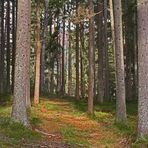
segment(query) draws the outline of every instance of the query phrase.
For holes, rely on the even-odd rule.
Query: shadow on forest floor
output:
[[[11,105],[8,103],[0,107],[0,145],[18,147],[31,147],[33,144],[37,147],[41,146],[55,148],[55,147],[62,148],[69,148],[90,147],[105,148],[103,147],[113,148],[138,147],[142,143],[138,141],[136,144],[131,144],[135,142],[136,132],[136,124],[137,104],[132,102],[128,103],[127,107],[128,113],[128,121],[126,125],[121,123],[117,124],[114,123],[115,117],[115,102],[111,102],[100,105],[95,105],[95,116],[91,117],[87,115],[87,101],[85,100],[76,101],[74,98],[64,98],[42,98],[39,105],[35,106],[32,106],[30,120],[32,126],[32,130],[27,129],[20,124],[14,123],[10,120]],[[147,141],[145,140],[146,145]]]

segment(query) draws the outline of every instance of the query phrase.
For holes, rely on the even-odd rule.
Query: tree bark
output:
[[[30,50],[28,44],[30,42],[30,38],[28,38],[28,37],[30,33],[30,20],[29,22],[30,10],[29,6],[30,1],[28,0],[19,0],[18,3],[18,7],[17,16],[18,20],[17,27],[17,44],[16,53],[15,72],[14,93],[14,97],[12,111],[12,119],[18,122],[20,122],[25,126],[29,127],[29,123],[27,115],[26,100],[26,90],[25,92],[27,85],[26,80],[26,76],[28,76],[27,66],[29,65],[28,61],[28,57]]]
[[[4,0],[2,0],[2,6],[1,10],[2,8],[1,12],[2,16],[1,17],[1,42],[0,57],[0,94],[3,94],[4,92],[4,58],[5,52],[4,54],[5,42],[5,35],[4,30],[5,32],[4,21]]]
[[[12,69],[11,74],[12,72],[12,79],[11,77],[12,84],[11,88],[12,94],[14,91],[14,80],[15,66],[15,60],[16,46],[16,12],[17,14],[16,9],[16,0],[14,0],[12,3],[12,38],[13,42],[12,45],[13,43],[12,48]]]
[[[97,7],[97,11],[102,13],[99,13],[101,14],[96,15],[97,29],[98,30],[97,33],[98,31],[97,36],[97,40],[98,56],[98,91],[97,102],[102,103],[103,103],[104,99],[104,84],[103,69],[103,42],[102,38],[103,34],[103,1],[100,2],[100,4],[98,0]]]
[[[75,94],[76,100],[79,100],[80,99],[79,92],[79,24],[76,24],[76,87]],[[78,10],[79,2],[80,1],[76,0],[76,15],[78,15]]]
[[[43,41],[41,53],[41,93],[44,93],[45,89],[45,83],[44,72],[45,68],[44,70],[45,59],[44,61],[45,55],[45,50],[47,42],[47,38],[46,35],[47,37],[48,27],[48,14],[49,0],[44,0],[45,4],[45,8],[44,19],[43,34]]]
[[[148,2],[145,0],[138,0],[137,8],[138,14],[138,68],[139,88],[138,93],[139,97],[138,110],[138,135],[141,136],[147,136],[148,134],[148,90],[148,51],[148,26],[147,28],[148,22]]]
[[[69,22],[69,46],[68,59],[68,95],[71,96],[72,96],[72,62],[71,59],[72,61],[72,56],[71,49],[72,51],[71,46],[71,22]]]
[[[34,98],[34,104],[38,104],[39,103],[40,87],[40,66],[41,50],[41,46],[40,31],[40,0],[38,0],[37,3],[36,9],[37,17],[37,24],[36,33],[37,31],[36,36],[36,66],[35,79],[35,83]]]
[[[121,0],[114,0],[114,12],[115,30],[115,47],[116,65],[116,122],[125,122],[126,120],[126,109],[125,92],[125,78],[124,61],[123,44],[122,26],[122,11]]]
[[[93,107],[94,91],[94,17],[91,17],[89,20],[89,76],[88,81],[89,79],[88,94],[88,114],[93,114],[94,112]],[[94,12],[94,8],[93,1],[91,0],[89,0],[89,13],[92,15]]]
[[[6,19],[7,33],[7,46],[6,44],[7,48],[7,54],[6,58],[7,64],[7,72],[6,87],[7,93],[10,93],[10,51],[11,53],[10,48],[10,2],[11,1],[7,0],[7,12],[6,16],[7,14]]]

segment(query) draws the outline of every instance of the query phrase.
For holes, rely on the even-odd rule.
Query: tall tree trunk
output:
[[[75,96],[77,100],[79,100],[79,96],[80,98],[79,93],[79,24],[76,24],[76,85]],[[76,0],[76,15],[78,15],[78,10],[79,2],[80,1]]]
[[[63,44],[62,51],[62,86],[61,84],[62,95],[65,95],[65,18],[63,18],[63,37],[62,46]],[[66,12],[65,7],[64,5],[64,16]]]
[[[81,72],[81,95],[83,99],[85,95],[85,85],[84,78],[85,80],[84,74],[83,59],[83,52],[85,47],[83,46],[85,46],[84,43],[84,24],[81,24],[80,29],[80,41],[81,45],[80,52],[80,58]]]
[[[114,0],[114,9],[115,33],[115,46],[116,64],[116,121],[119,122],[126,121],[126,109],[125,92],[125,78],[124,61],[123,44],[122,26],[122,11],[121,0]]]
[[[0,57],[0,94],[3,94],[4,92],[4,55],[5,41],[4,25],[4,0],[2,0],[2,6],[1,10],[2,8],[1,12],[2,16],[1,17],[1,42]]]
[[[103,33],[103,56],[104,54],[103,58],[104,57],[103,61],[104,69],[103,76],[104,74],[104,100],[110,101],[109,100],[110,94],[109,79],[109,63],[108,52],[108,48],[107,33],[108,33],[107,30],[107,15],[108,9],[106,8],[108,8],[107,4],[107,0],[104,0],[103,3],[103,14],[104,18]]]
[[[27,49],[29,49],[29,51],[27,53],[27,58],[26,56],[27,64],[28,64],[26,70],[27,70],[26,81],[27,85],[26,83],[26,107],[29,108],[31,107],[30,92],[30,56],[31,42],[31,35],[32,34],[28,33],[28,44]],[[29,10],[28,14],[28,18],[29,32],[31,32],[31,18],[30,20],[31,16],[31,2],[32,1],[28,0],[28,12]]]
[[[72,53],[71,49],[72,51],[71,46],[71,22],[69,22],[69,46],[68,59],[68,95],[71,96],[72,96]]]
[[[88,81],[89,79],[88,94],[88,112],[89,114],[93,114],[94,112],[93,107],[94,91],[94,17],[91,17],[89,20],[89,76]],[[94,12],[94,9],[93,0],[89,0],[88,3],[89,1],[89,12],[91,16]]]
[[[13,41],[12,45],[13,43],[12,48],[12,73],[11,71],[12,75],[12,79],[11,77],[12,84],[11,91],[14,92],[14,80],[15,66],[15,60],[16,46],[16,12],[17,14],[16,7],[16,0],[14,0],[12,3],[12,41]]]
[[[25,92],[27,85],[26,80],[26,76],[28,76],[28,69],[27,67],[29,64],[27,59],[30,58],[26,56],[28,56],[30,51],[29,48],[28,43],[30,43],[30,38],[28,38],[30,33],[30,21],[28,20],[32,19],[28,17],[30,17],[30,4],[29,6],[30,2],[29,0],[23,1],[25,0],[19,0],[18,3],[18,9],[17,14],[18,18],[17,29],[17,42],[16,55],[15,70],[15,74],[14,93],[14,97],[12,111],[12,119],[18,122],[20,122],[24,125],[28,127],[29,127],[29,123],[27,115],[26,102],[26,90]]]
[[[36,33],[37,31],[36,36],[36,66],[35,79],[35,83],[34,98],[34,103],[37,104],[39,103],[40,87],[40,64],[41,50],[41,46],[40,31],[40,0],[38,0],[37,3],[36,9],[37,17],[37,24]]]
[[[102,38],[103,34],[103,2],[102,0],[99,4],[99,0],[97,3],[98,7],[97,5],[98,9],[97,7],[98,12],[102,12],[102,13],[101,13],[97,15],[96,14],[97,29],[98,31],[97,36],[97,40],[98,56],[98,93],[97,100],[99,103],[103,103],[104,99],[104,84],[103,69],[103,47],[102,49],[103,45],[103,41]]]
[[[45,8],[44,19],[43,34],[43,41],[41,53],[41,93],[44,93],[45,89],[45,85],[44,70],[45,70],[44,68],[45,60],[44,62],[45,54],[45,50],[47,42],[47,38],[46,35],[47,37],[48,27],[48,14],[49,0],[45,0]]]
[[[137,6],[139,7],[137,8],[138,14],[138,67],[139,87],[138,94],[139,92],[138,114],[138,135],[141,136],[147,136],[148,134],[148,90],[148,51],[148,26],[147,28],[148,22],[148,4],[146,0],[139,0],[136,2],[138,2]]]
[[[11,53],[10,48],[10,2],[11,1],[7,0],[7,17],[6,15],[7,19],[6,17],[7,32],[7,54],[6,58],[7,64],[7,76],[6,83],[7,81],[6,85],[6,89],[9,94],[10,92],[10,51]]]

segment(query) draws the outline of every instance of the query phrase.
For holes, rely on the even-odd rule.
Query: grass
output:
[[[83,147],[89,147],[94,146],[99,147],[103,146],[113,148],[111,147],[115,147],[115,144],[125,139],[130,141],[134,145],[132,146],[136,148],[142,144],[148,145],[148,138],[144,138],[137,141],[136,140],[137,106],[137,102],[127,102],[128,120],[126,124],[120,123],[115,123],[115,113],[116,105],[114,101],[105,103],[100,105],[100,104],[95,103],[95,116],[87,116],[87,101],[85,100],[76,101],[75,99],[71,98],[51,99],[43,98],[39,105],[32,107],[31,112],[30,121],[32,125],[48,133],[61,133],[63,142]],[[1,136],[9,138],[11,144],[18,145],[22,143],[22,141],[26,141],[27,143],[31,143],[35,141],[41,141],[38,139],[42,139],[41,135],[35,132],[28,129],[17,123],[12,122],[9,117],[11,112],[11,99],[5,99],[7,103],[3,103],[0,107],[0,139],[1,139]],[[0,141],[0,145],[8,145],[9,141],[5,140],[1,140]]]
[[[9,99],[2,99],[1,100],[3,103],[1,107],[0,105],[0,146],[12,146],[14,147],[18,145],[22,144],[22,142],[32,143],[33,142],[39,139],[41,139],[41,135],[33,131],[32,130],[25,127],[21,124],[13,122],[10,117],[11,113],[11,102],[9,102]],[[38,122],[34,120],[36,119],[32,119],[32,122]],[[3,97],[5,98],[5,96]]]
[[[75,145],[89,147],[90,145],[90,144],[87,139],[89,133],[88,133],[84,131],[83,132],[72,126],[68,126],[70,125],[66,126],[65,126],[60,129],[62,134],[64,137],[64,141],[70,144],[74,144]]]

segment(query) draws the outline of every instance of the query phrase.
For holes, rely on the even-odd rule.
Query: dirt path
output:
[[[53,144],[53,145],[47,147],[56,148],[73,148],[73,147],[77,148],[81,147],[86,148],[88,147],[93,148],[124,148],[129,147],[127,139],[123,137],[117,133],[114,132],[114,129],[111,129],[109,123],[104,123],[94,120],[90,119],[85,112],[83,112],[75,108],[72,102],[67,101],[60,99],[49,99],[51,100],[47,100],[41,101],[40,105],[36,106],[32,108],[32,112],[33,120],[32,118],[33,125],[33,129],[38,132],[45,136],[47,139],[48,143]],[[111,114],[100,113],[99,116],[107,118],[113,118]]]

